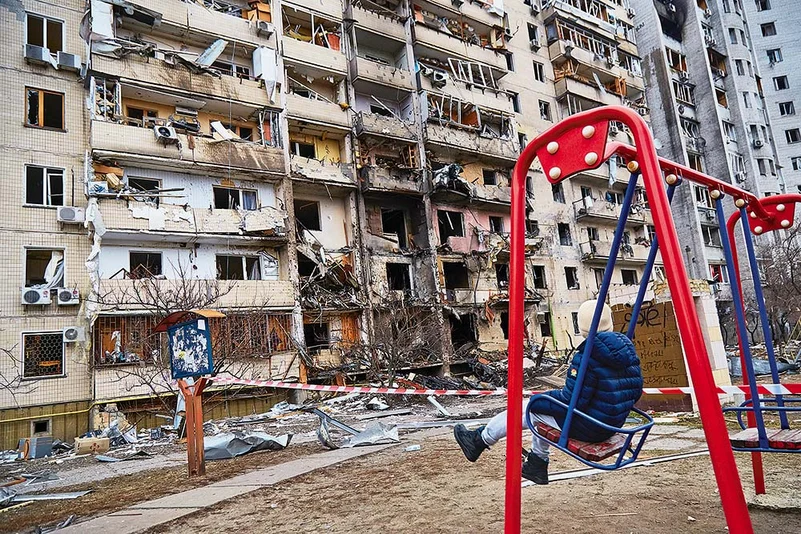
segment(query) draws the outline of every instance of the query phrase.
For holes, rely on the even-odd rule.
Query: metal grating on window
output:
[[[23,334],[23,378],[31,378],[53,376],[59,376],[64,374],[64,348],[61,331],[56,333]]]

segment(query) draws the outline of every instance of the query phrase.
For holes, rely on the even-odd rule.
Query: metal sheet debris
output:
[[[37,494],[15,495],[12,502],[40,501],[45,500],[66,500],[75,499],[91,493],[92,490],[87,490],[81,491],[63,493],[41,494]]]
[[[438,402],[436,398],[432,395],[427,397],[427,399],[438,411],[442,416],[447,417],[452,417],[452,415],[443,405]]]
[[[205,456],[207,460],[227,459],[253,452],[264,450],[280,450],[288,446],[292,435],[286,434],[276,437],[263,432],[244,432],[236,431],[229,433],[224,433],[214,436],[209,436],[204,439]]]
[[[340,447],[346,448],[359,446],[374,445],[389,443],[396,443],[400,441],[398,435],[398,429],[396,425],[388,425],[381,422],[375,422],[367,427],[365,430],[345,440]]]

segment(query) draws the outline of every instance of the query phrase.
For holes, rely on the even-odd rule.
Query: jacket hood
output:
[[[639,365],[639,359],[634,348],[633,344],[626,335],[618,332],[597,332],[593,345],[592,358],[600,364],[613,368],[624,368],[634,365]]]

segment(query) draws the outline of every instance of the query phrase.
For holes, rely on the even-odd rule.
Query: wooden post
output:
[[[188,473],[190,477],[205,475],[204,437],[203,426],[202,393],[209,381],[201,376],[192,386],[188,385],[184,379],[179,379],[178,384],[181,392],[184,396],[186,409],[185,414],[185,422],[188,462]]]

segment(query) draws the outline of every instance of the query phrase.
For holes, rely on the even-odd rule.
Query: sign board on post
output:
[[[212,343],[210,332],[206,319],[201,318],[195,320],[174,325],[168,328],[169,351],[171,360],[171,371],[173,379],[177,379],[211,374],[213,370]]]
[[[638,316],[633,342],[640,360],[644,383],[644,387],[684,387],[689,385],[680,337],[671,302],[645,303]],[[662,411],[692,411],[692,401],[689,395],[643,395],[638,405],[641,409],[652,409]],[[625,332],[631,319],[631,306],[617,305],[613,307],[613,320],[616,331]]]

